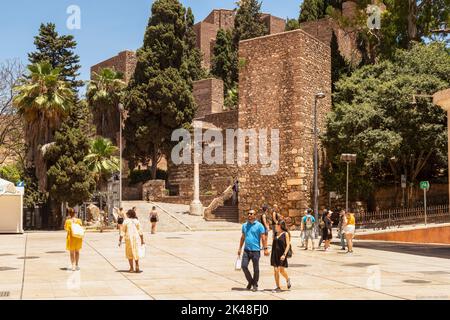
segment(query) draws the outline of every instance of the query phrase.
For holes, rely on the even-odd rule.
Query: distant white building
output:
[[[23,233],[23,188],[16,188],[14,184],[6,180],[0,179],[0,234],[15,233]]]

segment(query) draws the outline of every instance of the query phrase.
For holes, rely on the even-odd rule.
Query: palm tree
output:
[[[75,99],[74,94],[69,85],[65,81],[60,79],[61,68],[54,68],[47,62],[33,64],[28,66],[29,75],[21,80],[21,85],[14,87],[16,94],[13,100],[13,104],[17,108],[20,115],[24,117],[25,123],[25,136],[27,147],[27,167],[35,167],[40,189],[46,191],[46,166],[43,156],[43,149],[49,143],[53,141],[55,131],[60,127],[62,119],[67,116],[69,110],[74,103]]]
[[[116,135],[119,130],[120,122],[119,108],[118,106],[124,90],[126,86],[125,82],[122,80],[123,76],[121,73],[109,68],[102,68],[99,73],[93,73],[93,78],[89,83],[87,91],[87,100],[92,110],[94,117],[94,123],[97,128],[97,134],[104,137],[108,138],[113,141],[117,141],[117,137]]]
[[[112,144],[110,140],[102,137],[98,137],[95,139],[91,140],[89,153],[84,160],[88,167],[94,174],[98,184],[105,181],[115,172],[119,172],[119,158],[114,155],[118,153],[118,148]]]

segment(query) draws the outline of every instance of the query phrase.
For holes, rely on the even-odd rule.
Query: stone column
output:
[[[190,214],[197,216],[203,216],[203,206],[200,200],[200,189],[199,176],[199,172],[200,152],[201,152],[200,148],[199,143],[201,143],[201,138],[199,142],[197,135],[199,129],[201,134],[201,124],[194,121],[194,174],[193,181],[194,195],[193,200],[190,205]]]

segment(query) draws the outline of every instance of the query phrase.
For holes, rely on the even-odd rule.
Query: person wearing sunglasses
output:
[[[264,255],[269,256],[267,244],[266,228],[256,219],[256,214],[255,210],[250,210],[247,215],[247,222],[242,225],[242,234],[239,245],[238,256],[240,257],[242,253],[242,248],[244,245],[244,250],[242,258],[242,269],[248,282],[247,290],[258,291],[259,271],[259,262],[261,254],[261,242],[263,243]],[[250,261],[252,261],[254,274],[252,277],[248,267]]]

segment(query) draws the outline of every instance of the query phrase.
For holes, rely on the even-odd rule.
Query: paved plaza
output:
[[[68,254],[64,251],[65,241],[65,232],[37,232],[20,235],[0,235],[0,291],[4,295],[0,299],[193,299],[207,300],[228,299],[248,300],[256,299],[450,299],[450,259],[448,246],[427,247],[428,254],[415,255],[413,249],[402,251],[402,245],[380,245],[374,242],[359,242],[352,257],[342,253],[336,244],[331,252],[315,251],[303,251],[298,246],[300,241],[298,232],[293,233],[294,255],[289,261],[289,272],[293,285],[292,290],[274,294],[270,291],[275,287],[268,256],[261,259],[260,291],[255,293],[244,290],[246,283],[243,273],[233,270],[240,233],[239,228],[235,231],[161,233],[154,235],[146,233],[147,255],[141,262],[142,274],[127,274],[128,263],[124,256],[124,248],[117,248],[118,236],[117,232],[87,233],[81,255],[81,270],[77,272],[67,271],[69,263]],[[423,247],[418,246],[418,251],[424,251]]]

